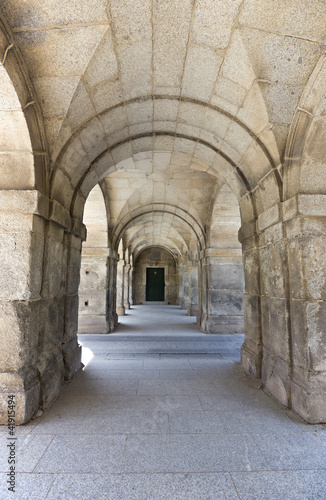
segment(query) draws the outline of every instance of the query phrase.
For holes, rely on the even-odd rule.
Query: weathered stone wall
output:
[[[137,258],[134,266],[133,281],[133,304],[143,304],[146,300],[146,271],[147,267],[164,267],[165,271],[165,300],[170,304],[178,304],[178,277],[176,267],[176,262],[170,253],[161,248],[154,248],[145,249]],[[161,254],[161,259],[157,261],[151,260],[151,255],[158,252]]]
[[[290,406],[307,420],[313,422],[323,421],[325,413],[325,343],[324,338],[325,312],[324,307],[326,278],[322,262],[326,240],[323,228],[326,202],[320,195],[297,195],[291,199],[273,207],[258,217],[257,226],[247,225],[241,229],[240,234],[243,242],[244,254],[246,290],[245,299],[245,342],[242,349],[242,363],[246,370],[262,380],[267,390],[286,406]]]

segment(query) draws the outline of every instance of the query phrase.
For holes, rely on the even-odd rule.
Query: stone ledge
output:
[[[326,217],[326,195],[322,194],[298,194],[292,198],[283,202],[282,206],[283,210],[283,220],[287,221],[288,220],[298,216],[315,217]]]

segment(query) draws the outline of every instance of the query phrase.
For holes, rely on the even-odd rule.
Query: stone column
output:
[[[205,265],[207,274],[207,298],[206,317],[202,327],[206,333],[243,333],[244,329],[243,322],[243,303],[244,283],[241,257],[237,255],[232,255],[230,248],[226,251],[222,249],[205,249]]]
[[[0,328],[0,423],[6,425],[8,421],[8,394],[14,394],[16,407],[15,423],[19,424],[27,422],[39,407],[40,391],[40,382],[37,364],[38,358],[39,330],[39,315],[43,313],[44,305],[41,298],[42,278],[42,270],[46,221],[48,214],[48,200],[43,197],[36,191],[4,191],[0,190],[0,258],[1,262],[0,285],[0,313],[1,317]]]
[[[189,278],[188,261],[188,257],[185,253],[182,268],[182,292],[181,309],[189,310],[188,309],[190,303],[189,294]]]
[[[6,396],[9,392],[15,394],[17,407],[16,424],[27,422],[38,408],[45,409],[57,398],[65,379],[69,379],[81,366],[81,350],[77,342],[78,292],[81,242],[85,235],[85,229],[79,220],[71,220],[69,212],[57,202],[49,200],[35,191],[23,192],[14,192],[10,191],[0,197],[1,223],[1,236],[0,240],[3,268],[1,275],[0,304],[2,321],[0,327],[1,346],[0,355],[0,378],[3,391],[0,400],[1,407],[5,404]],[[12,199],[9,203],[8,193]]]
[[[134,269],[132,265],[130,266],[129,277],[129,300],[130,306],[134,304],[133,299],[133,287]]]
[[[85,247],[82,252],[79,293],[79,325],[78,329],[79,333],[89,333],[104,334],[109,332],[109,326],[107,322],[107,301],[108,277],[109,269],[107,265],[108,256],[110,249],[102,247],[97,248]]]
[[[81,249],[84,236],[79,236],[76,228],[73,234],[67,234],[68,245],[67,266],[67,281],[65,301],[65,328],[62,346],[63,356],[65,368],[65,380],[69,380],[75,372],[79,370],[81,366],[81,348],[78,343],[77,339],[78,323],[78,304],[79,306],[78,292],[80,276],[81,256]]]
[[[267,390],[283,404],[291,408],[309,422],[313,423],[324,422],[326,418],[325,404],[326,398],[325,342],[323,340],[323,331],[325,323],[325,290],[326,276],[323,258],[326,239],[324,229],[326,201],[324,195],[297,195],[288,201],[275,205],[259,216],[256,224],[246,224],[240,231],[244,249],[245,280],[246,284],[245,307],[245,342],[242,348],[242,364],[247,372],[261,378]]]
[[[124,297],[125,287],[125,261],[120,259],[117,265],[117,272],[116,295],[116,311],[119,317],[125,315]]]
[[[116,298],[117,288],[117,270],[118,254],[110,248],[109,253],[107,260],[108,285],[107,290],[107,320],[108,332],[112,332],[116,327],[118,323],[118,316],[116,310],[117,296]]]
[[[206,332],[207,330],[208,305],[208,261],[205,255],[205,251],[203,249],[200,253],[199,264],[199,283],[198,287],[199,293],[199,309],[197,319],[197,323],[201,331]]]
[[[198,264],[194,261],[190,261],[189,270],[189,302],[187,314],[190,316],[197,316],[199,308],[198,291]]]
[[[325,259],[326,237],[326,196],[319,194],[300,194],[283,203],[285,232],[288,244],[289,287],[290,303],[290,316],[289,320],[291,327],[290,349],[291,359],[290,373],[292,378],[290,400],[292,409],[300,414],[307,422],[314,423],[326,422],[326,302],[326,272]]]
[[[245,340],[241,352],[241,362],[246,372],[260,379],[261,377],[263,352],[262,339],[262,299],[260,289],[261,283],[260,276],[261,270],[260,261],[259,238],[256,228],[256,221],[244,224],[239,231],[239,239],[242,244],[245,284],[245,292],[243,300]]]
[[[183,299],[183,267],[182,263],[183,262],[179,263],[177,270],[178,276],[178,282],[179,298],[178,302],[182,309]]]
[[[124,273],[124,306],[126,311],[126,309],[129,310],[130,308],[130,271],[131,267],[130,264],[125,264]]]

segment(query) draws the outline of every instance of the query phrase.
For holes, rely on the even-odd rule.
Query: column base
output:
[[[215,334],[244,334],[244,321],[243,316],[235,316],[227,315],[223,316],[219,315],[217,316],[207,316],[201,320],[201,330],[206,333]]]
[[[295,368],[293,378],[291,384],[291,408],[304,419],[307,423],[315,424],[326,423],[326,372],[307,372],[300,368]]]
[[[262,378],[261,377],[262,363],[262,351],[258,348],[258,352],[255,352],[249,348],[245,339],[245,341],[241,348],[241,363],[243,368],[245,372],[258,379]]]
[[[39,368],[40,372],[40,408],[43,410],[49,407],[56,399],[60,393],[64,383],[64,375],[65,369],[64,362],[61,351],[54,355],[50,356],[45,362],[40,360],[39,364],[44,366]]]
[[[266,390],[278,400],[282,404],[287,407],[289,407],[290,395],[290,389],[291,385],[289,377],[289,364],[274,353],[265,348],[263,350],[262,374],[261,378]]]
[[[189,316],[196,316],[198,315],[198,311],[199,311],[198,305],[192,305],[188,307],[187,314]]]
[[[78,334],[106,334],[110,332],[109,326],[105,315],[90,315],[84,316],[80,315],[78,322]]]
[[[77,343],[77,339],[75,339],[69,342],[68,342],[63,345],[63,356],[65,368],[65,381],[70,380],[76,372],[82,368],[81,357],[82,347]]]

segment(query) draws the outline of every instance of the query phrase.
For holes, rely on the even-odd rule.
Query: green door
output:
[[[146,277],[146,301],[164,301],[164,268],[147,268]]]

